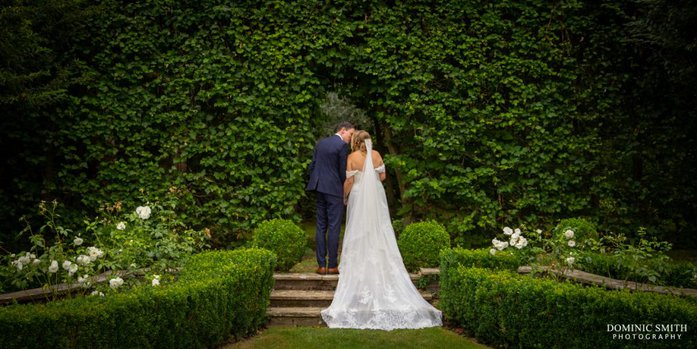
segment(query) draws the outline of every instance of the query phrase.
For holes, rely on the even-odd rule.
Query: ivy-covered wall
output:
[[[297,218],[314,200],[304,193],[305,174],[320,122],[319,105],[329,90],[350,98],[372,118],[373,132],[390,170],[391,204],[403,222],[436,217],[457,240],[506,225],[526,224],[542,227],[567,216],[588,216],[606,229],[628,232],[642,224],[666,238],[677,239],[695,230],[694,171],[687,165],[693,160],[694,102],[682,86],[695,80],[665,68],[646,48],[654,46],[680,68],[691,67],[679,59],[687,54],[666,42],[639,40],[657,29],[641,23],[642,16],[654,16],[652,23],[660,23],[662,2],[624,1],[299,1],[99,1],[25,1],[2,11],[0,25],[7,27],[23,18],[27,30],[3,39],[2,56],[13,65],[2,70],[19,78],[0,80],[0,100],[8,115],[1,121],[4,147],[22,149],[3,159],[1,204],[14,207],[2,214],[4,241],[11,240],[19,215],[27,213],[38,200],[58,198],[73,212],[89,213],[107,200],[136,204],[144,196],[152,200],[170,190],[181,197],[180,210],[193,225],[212,228],[213,234],[242,237],[262,220],[275,217]],[[24,92],[54,87],[61,97],[48,100],[22,98]],[[43,68],[23,62],[34,54],[53,65],[43,80],[30,74]],[[666,77],[675,77],[663,86],[668,95],[657,99],[647,87]],[[45,51],[13,51],[7,48],[12,39],[24,45],[33,42]],[[690,4],[678,4],[668,8],[689,15]]]

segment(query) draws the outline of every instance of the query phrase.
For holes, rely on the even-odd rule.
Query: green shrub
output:
[[[697,266],[688,262],[678,262],[663,258],[656,258],[640,260],[638,262],[629,256],[614,254],[608,254],[592,252],[583,252],[578,259],[578,269],[588,272],[622,280],[628,280],[645,283],[650,283],[676,287],[697,288]],[[651,280],[647,275],[651,275],[655,276],[655,280]]]
[[[612,348],[629,346],[647,348],[662,348],[667,346],[679,348],[694,348],[697,344],[697,338],[693,330],[697,324],[697,303],[677,297],[650,293],[633,293],[622,291],[609,291],[599,288],[522,276],[507,270],[497,271],[453,265],[447,273],[441,273],[441,303],[445,316],[483,342],[499,347],[548,348]],[[613,339],[613,333],[607,331],[608,324],[685,324],[688,332],[678,332],[682,338],[670,340],[627,340]]]
[[[306,237],[304,231],[290,220],[278,219],[274,219],[263,222],[254,230],[252,244],[254,247],[265,248],[275,253],[278,259],[277,266],[277,270],[282,271],[289,271],[297,262],[301,261],[306,249]]]
[[[276,260],[271,252],[259,249],[206,252],[193,256],[185,265],[177,282],[159,287],[144,286],[104,297],[92,296],[40,304],[12,305],[0,308],[0,343],[6,348],[89,348],[98,347],[121,348],[208,348],[218,346],[231,336],[240,337],[252,333],[264,324],[271,290],[273,286],[273,268]]]
[[[589,238],[598,239],[598,234],[596,226],[594,224],[583,218],[571,218],[567,219],[564,219],[559,222],[552,231],[554,237],[558,237],[563,235],[566,230],[571,230],[575,233],[573,238],[579,242],[581,242]]]
[[[439,223],[434,221],[413,223],[407,226],[399,236],[398,243],[406,268],[411,271],[415,271],[421,267],[437,267],[439,260],[439,254],[441,250],[450,247],[450,237],[443,226]]]

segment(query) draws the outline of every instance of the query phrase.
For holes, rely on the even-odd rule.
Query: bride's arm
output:
[[[348,198],[349,194],[351,190],[353,183],[353,176],[346,179],[344,183],[344,192],[343,194],[344,202],[346,205]]]
[[[343,194],[344,204],[347,204],[348,200],[348,197],[352,187],[354,181],[353,180],[353,176],[347,176],[344,182],[343,187]],[[353,158],[353,154],[349,154],[347,161],[346,170],[347,172],[355,170],[353,167],[351,159]]]

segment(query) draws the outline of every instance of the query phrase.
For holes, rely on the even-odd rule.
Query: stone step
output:
[[[313,273],[277,273],[273,275],[275,280],[274,289],[277,290],[334,290],[338,282],[338,275],[321,275]]]
[[[318,307],[325,308],[329,306],[333,300],[334,290],[272,290],[270,297],[270,306],[277,308]],[[427,291],[420,291],[421,295],[426,301],[431,302],[435,299],[432,293]]]
[[[334,290],[338,282],[339,275],[321,275],[313,273],[277,273],[273,275],[275,280],[274,289],[277,290]],[[421,277],[429,274],[420,273],[416,274],[410,274],[412,281],[416,284]]]
[[[270,307],[267,311],[267,315],[269,319],[267,326],[271,327],[274,326],[326,326],[320,315],[321,307]]]

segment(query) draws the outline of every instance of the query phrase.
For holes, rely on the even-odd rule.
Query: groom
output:
[[[354,131],[354,126],[347,122],[342,122],[336,128],[336,134],[319,141],[315,148],[312,161],[309,168],[310,178],[306,190],[316,192],[317,221],[316,226],[316,254],[318,266],[316,273],[321,274],[339,274],[337,260],[340,229],[344,214],[343,187],[346,176],[346,163],[348,152],[348,145]]]

